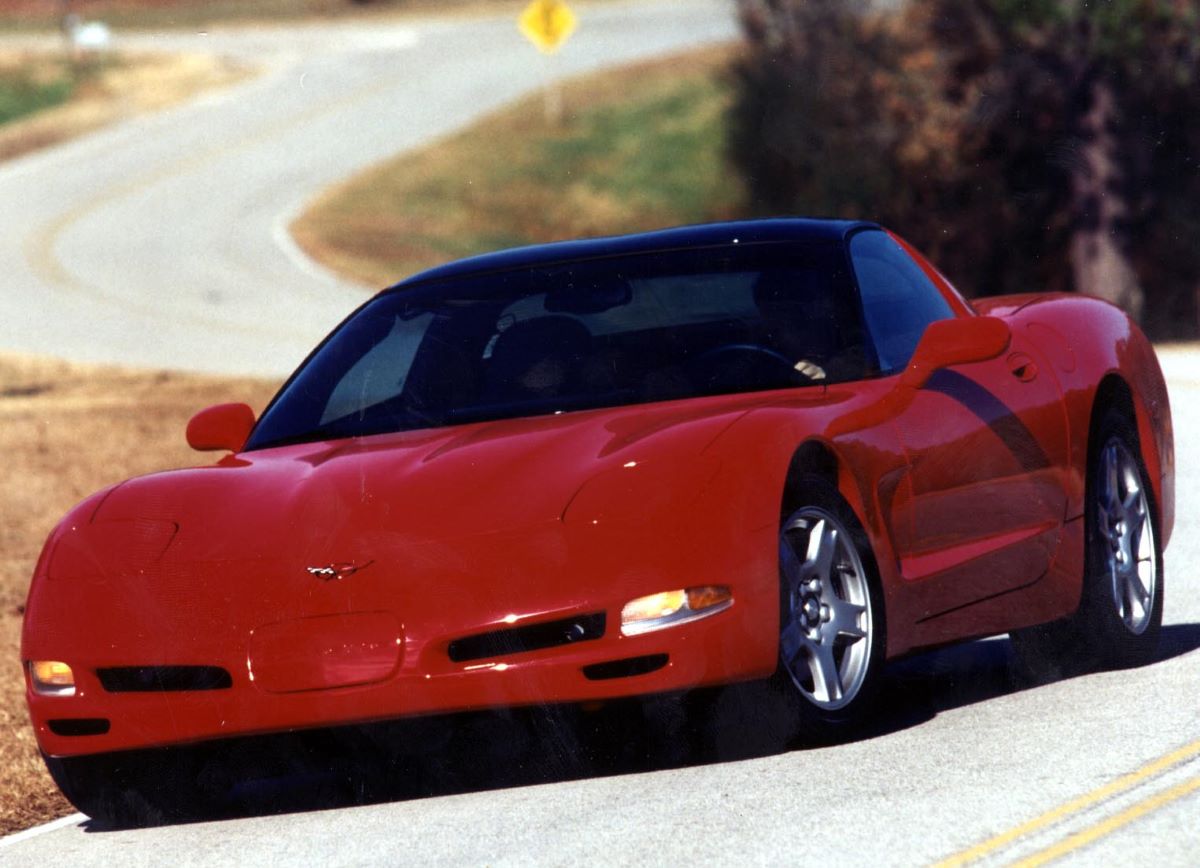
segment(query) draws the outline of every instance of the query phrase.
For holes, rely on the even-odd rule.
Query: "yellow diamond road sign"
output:
[[[577,20],[574,14],[564,0],[532,0],[519,17],[518,22],[519,29],[540,50],[545,53],[554,53],[567,40],[576,29]]]

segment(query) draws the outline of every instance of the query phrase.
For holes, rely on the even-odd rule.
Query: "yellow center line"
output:
[[[1014,868],[1036,868],[1109,834],[1142,816],[1200,789],[1200,775],[1156,794],[1134,805],[1122,812],[1071,835],[1063,840],[1015,864]]]
[[[1200,739],[1169,753],[1137,770],[1048,811],[1028,821],[936,863],[932,868],[959,868],[977,860],[1011,843],[1028,834],[1060,821],[1069,816],[1127,790],[1184,762],[1200,755]]]

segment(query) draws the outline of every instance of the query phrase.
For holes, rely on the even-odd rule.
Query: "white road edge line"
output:
[[[81,813],[77,813],[0,838],[0,850],[37,836],[51,832],[67,826],[74,825],[87,820],[87,816]]]
[[[359,283],[342,275],[311,258],[299,245],[292,234],[290,227],[304,213],[311,202],[302,202],[297,206],[276,216],[271,225],[271,236],[276,246],[297,269],[315,279],[340,289],[359,289],[363,291],[363,303],[380,289],[373,285]]]

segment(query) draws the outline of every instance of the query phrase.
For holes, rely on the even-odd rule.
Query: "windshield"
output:
[[[784,388],[863,377],[869,371],[858,304],[836,244],[770,244],[648,254],[466,276],[381,294],[342,325],[294,376],[260,420],[246,448],[347,437],[714,394]]]

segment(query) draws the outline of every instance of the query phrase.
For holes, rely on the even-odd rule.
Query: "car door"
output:
[[[1065,477],[1067,442],[1059,387],[1049,366],[1038,357],[1036,349],[1017,331],[1008,350],[997,358],[936,370],[891,422],[908,458],[907,472],[891,502],[889,521],[914,620],[921,622],[1034,583],[1046,573],[1057,550],[1066,506]],[[927,323],[956,315],[949,303],[920,267],[886,233],[870,231],[857,234],[849,244],[868,324],[883,370],[900,370],[907,364]]]

